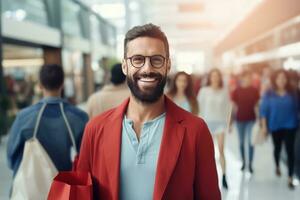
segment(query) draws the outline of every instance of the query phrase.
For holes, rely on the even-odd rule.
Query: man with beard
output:
[[[118,107],[108,111],[96,117],[88,123],[84,135],[78,166],[78,170],[88,171],[93,175],[94,195],[95,199],[115,200],[119,199],[126,200],[158,200],[162,199],[175,200],[191,200],[195,199],[208,200],[221,200],[214,156],[213,143],[208,129],[203,120],[185,111],[177,106],[163,94],[166,78],[171,66],[169,55],[169,45],[166,37],[159,27],[152,24],[134,27],[126,33],[124,43],[124,57],[122,65],[123,71],[127,78],[127,83],[131,91],[131,96]]]

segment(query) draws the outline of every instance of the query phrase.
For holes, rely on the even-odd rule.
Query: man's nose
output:
[[[145,59],[145,63],[143,67],[142,68],[143,71],[149,71],[147,72],[153,71],[153,66],[152,68],[151,62],[149,57],[146,57]]]

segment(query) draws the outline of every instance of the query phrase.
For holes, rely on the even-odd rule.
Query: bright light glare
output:
[[[11,11],[5,11],[4,13],[4,17],[17,20],[18,21],[22,21],[26,18],[27,14],[25,10],[21,9],[17,9],[19,10]]]
[[[284,69],[288,70],[292,69],[294,70],[298,70],[296,71],[300,70],[300,60],[296,60],[291,57],[288,58],[288,59],[284,61],[283,65]]]
[[[99,70],[100,66],[99,65],[95,60],[93,63],[92,61],[92,70],[95,71]]]
[[[112,19],[124,18],[125,16],[125,7],[123,3],[114,3],[110,4],[96,4],[92,6],[92,10],[98,13],[103,17],[105,18]]]
[[[135,1],[131,1],[129,5],[130,10],[135,11],[139,9],[139,4]]]
[[[175,57],[176,59],[177,67],[177,71],[184,71],[189,74],[197,72],[201,72],[204,70],[205,66],[205,57],[204,52],[200,51],[201,52],[178,52]]]

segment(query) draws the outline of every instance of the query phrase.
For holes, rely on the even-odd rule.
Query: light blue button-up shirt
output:
[[[138,141],[136,134],[133,128],[133,121],[124,117],[123,122],[122,135],[121,156],[120,179],[120,200],[153,200],[153,194],[157,164],[161,141],[162,140],[163,130],[165,119],[165,113],[158,117],[153,120],[144,123],[141,130],[140,141]]]

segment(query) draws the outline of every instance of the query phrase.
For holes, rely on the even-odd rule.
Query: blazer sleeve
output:
[[[200,127],[199,134],[197,134],[197,143],[196,164],[196,168],[194,186],[195,195],[194,199],[197,200],[201,199],[202,200],[221,200],[221,195],[218,184],[218,178],[215,161],[214,148],[212,138],[210,133],[205,123],[202,120]]]
[[[92,151],[93,144],[92,143],[92,135],[93,131],[90,125],[88,123],[87,125],[84,132],[80,150],[78,162],[76,168],[79,171],[86,171],[91,172],[92,160],[93,156],[92,155],[93,152]]]
[[[80,122],[80,124],[78,121],[78,126],[79,128],[77,129],[79,134],[77,134],[76,141],[76,145],[79,152],[80,150],[82,141],[84,132],[85,130],[86,125],[89,119],[88,115],[85,113],[82,114],[82,118]]]

